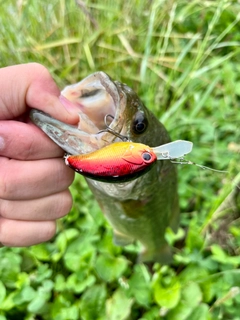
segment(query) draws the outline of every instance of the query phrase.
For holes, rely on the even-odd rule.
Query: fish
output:
[[[30,116],[32,122],[40,128],[71,157],[91,153],[106,147],[113,148],[116,143],[127,141],[153,147],[161,146],[171,143],[170,137],[165,127],[157,118],[144,104],[135,92],[126,84],[112,80],[110,76],[100,70],[92,74],[75,84],[69,85],[62,90],[60,100],[65,107],[76,111],[79,116],[79,122],[75,126],[64,123],[39,110],[32,109]],[[142,249],[138,257],[138,262],[159,262],[164,265],[172,262],[172,251],[165,238],[166,229],[170,228],[176,233],[179,225],[179,204],[176,166],[168,159],[158,161],[141,175],[133,178],[124,176],[126,180],[116,179],[113,183],[109,177],[104,181],[99,181],[93,174],[85,178],[103,213],[113,229],[113,235],[114,243],[119,246],[125,246],[138,241],[142,244]]]

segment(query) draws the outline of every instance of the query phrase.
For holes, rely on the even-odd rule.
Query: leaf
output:
[[[195,224],[191,223],[191,224],[188,231],[186,241],[186,246],[192,251],[195,249],[201,250],[203,248],[204,244],[204,239],[202,235],[201,234],[199,227],[198,228]]]
[[[239,265],[240,263],[240,257],[238,256],[234,256],[232,257],[227,255],[224,251],[220,246],[215,244],[211,246],[211,250],[213,254],[212,259],[223,264],[228,264]]]
[[[21,293],[23,300],[27,302],[33,300],[36,295],[36,291],[33,288],[29,286],[28,286],[24,288],[23,288],[21,292]]]
[[[46,299],[43,296],[39,295],[35,297],[28,306],[27,309],[29,312],[34,313],[39,313],[39,312],[46,303]]]
[[[162,281],[162,277],[165,277],[161,275],[160,275],[153,285],[153,292],[155,301],[157,302],[159,306],[164,307],[168,309],[174,308],[178,303],[180,299],[181,287],[180,283],[179,282],[176,277],[173,277],[168,285],[163,284]]]
[[[186,305],[187,305],[192,308],[193,308],[199,304],[202,300],[202,294],[201,290],[199,286],[196,282],[190,282],[185,286],[183,287],[182,292],[182,299]]]
[[[203,296],[203,301],[205,302],[209,302],[213,299],[214,293],[214,286],[216,279],[214,282],[214,280],[210,278],[206,278],[206,281],[201,282],[200,285]]]
[[[70,241],[75,238],[76,238],[79,233],[80,232],[76,229],[72,228],[69,229],[64,231],[60,233],[57,237],[55,241],[55,244],[59,252],[54,253],[51,257],[52,261],[59,261],[59,259],[63,256],[65,252],[69,241]]]
[[[126,259],[122,257],[116,258],[110,255],[105,255],[101,254],[103,255],[98,256],[95,267],[98,274],[104,281],[111,282],[119,278],[127,268],[127,261]]]
[[[147,306],[151,303],[151,293],[150,276],[147,269],[145,265],[139,265],[141,264],[134,266],[134,272],[130,279],[128,283],[129,285],[129,295],[133,296],[140,305]]]
[[[154,306],[154,308],[153,306],[150,310],[143,314],[141,318],[137,320],[158,320],[159,318],[159,307]]]
[[[51,257],[51,250],[49,250],[49,246],[45,243],[40,244],[36,245],[31,248],[31,252],[33,253],[36,258],[42,261],[49,261]]]
[[[62,308],[57,310],[57,312],[53,312],[53,316],[52,314],[51,320],[76,320],[80,319],[79,314],[79,309],[77,305],[72,305],[66,308]]]
[[[22,257],[16,253],[10,251],[9,253],[8,251],[1,257],[0,270],[1,280],[3,281],[5,286],[8,287],[15,288],[15,282],[18,277],[18,276],[21,271],[21,267]]]
[[[40,283],[41,283],[46,279],[50,278],[52,274],[53,270],[49,268],[49,265],[47,264],[41,264],[36,271],[36,275],[35,273],[32,277],[35,282]]]
[[[85,291],[81,299],[80,305],[81,315],[82,319],[85,320],[104,320],[106,319],[105,314],[105,308],[107,292],[104,284],[100,284],[102,285],[95,285]]]
[[[51,295],[51,291],[53,287],[54,283],[50,280],[45,280],[42,285],[42,286],[38,288],[38,290],[35,295],[34,299],[30,302],[27,308],[29,312],[35,313],[39,313],[44,306],[45,306],[46,302],[50,299]]]
[[[30,280],[29,276],[26,272],[22,272],[18,274],[18,278],[16,282],[16,285],[18,289],[23,288],[30,285]]]
[[[66,286],[66,282],[65,277],[61,274],[57,274],[55,278],[54,284],[54,288],[57,292],[61,292],[65,290]]]
[[[178,305],[174,308],[170,310],[167,314],[167,320],[186,320],[186,319],[191,313],[193,308],[189,306],[182,301],[180,301]]]
[[[112,298],[108,299],[106,303],[106,311],[107,319],[110,320],[124,320],[128,318],[130,316],[131,312],[131,307],[133,303],[133,299],[131,299],[126,296],[126,293],[121,287],[114,292]]]
[[[6,294],[6,289],[3,283],[2,282],[1,280],[0,282],[0,310],[1,308],[1,304],[5,298]]]
[[[92,244],[91,242],[96,240],[94,236],[88,236],[90,237],[85,236],[87,237],[79,237],[72,242],[68,247],[66,252],[63,257],[65,265],[70,271],[77,272],[77,271],[82,269],[84,265],[88,265],[86,266],[90,267],[94,257],[96,249],[95,248]]]
[[[0,306],[0,310],[4,310],[7,311],[12,309],[15,305],[15,300],[17,296],[18,294],[19,296],[19,292],[18,291],[14,291],[10,293],[1,304]]]
[[[182,282],[195,281],[201,281],[205,279],[205,278],[209,276],[209,272],[205,269],[204,270],[201,266],[194,264],[190,264],[180,273],[179,278],[179,280]]]
[[[67,279],[66,288],[69,290],[71,290],[76,293],[80,293],[84,291],[87,287],[89,287],[95,283],[96,281],[96,280],[95,276],[91,275],[87,276],[85,273],[79,274],[79,271],[78,274],[74,273],[70,275]]]
[[[79,306],[79,299],[76,299],[73,295],[66,291],[65,292],[57,293],[52,301],[51,306],[51,308],[49,318],[52,320],[66,320],[70,318],[67,318],[66,313],[64,310],[66,310],[73,306],[77,305],[78,311],[79,312],[80,311]]]
[[[208,319],[208,313],[209,309],[208,305],[204,304],[200,304],[200,305],[196,307],[186,320],[204,320]]]
[[[202,293],[197,283],[193,282],[189,282],[187,285],[182,288],[182,293],[181,300],[178,305],[167,314],[167,319],[172,320],[186,320],[191,313],[192,315],[192,313],[194,309],[199,303],[202,299]]]

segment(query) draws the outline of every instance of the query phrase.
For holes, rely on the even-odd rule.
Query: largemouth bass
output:
[[[146,107],[134,91],[126,85],[117,81],[113,81],[105,72],[98,72],[89,76],[78,83],[66,87],[61,93],[60,99],[66,107],[75,109],[79,114],[79,123],[76,127],[61,122],[38,110],[31,110],[31,120],[38,126],[55,142],[70,155],[75,155],[89,153],[120,141],[123,137],[130,141],[144,144],[153,147],[168,143],[170,139],[166,129]],[[94,180],[94,176],[86,179],[103,212],[114,230],[114,241],[116,245],[125,246],[137,239],[143,245],[143,249],[139,256],[139,261],[158,261],[164,264],[171,262],[171,251],[165,239],[165,231],[168,226],[176,233],[179,222],[179,209],[177,189],[177,176],[175,166],[168,160],[159,161],[145,174],[133,180],[122,182],[111,183]]]

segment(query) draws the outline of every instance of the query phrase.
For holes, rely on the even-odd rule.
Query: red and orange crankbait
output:
[[[69,155],[65,157],[65,163],[79,173],[87,177],[106,182],[117,182],[126,180],[128,181],[135,178],[149,170],[157,160],[157,157],[151,148],[143,144],[128,142],[117,142],[103,148],[87,154],[77,155]]]
[[[77,172],[87,177],[105,182],[115,182],[128,181],[134,179],[147,172],[154,164],[158,160],[171,160],[183,156],[192,151],[192,143],[187,141],[178,140],[161,146],[152,148],[144,144],[131,142],[117,142],[95,151],[87,154],[75,155],[69,155],[65,156],[65,163]]]

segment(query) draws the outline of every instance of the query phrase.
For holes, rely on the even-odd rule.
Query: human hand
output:
[[[28,110],[32,107],[45,111],[61,121],[72,124],[77,123],[76,115],[69,113],[58,100],[60,92],[46,68],[36,63],[18,65],[0,69],[0,243],[6,246],[27,246],[47,241],[55,234],[56,226],[56,220],[69,212],[72,204],[72,199],[68,188],[74,178],[74,172],[65,165],[62,157],[64,152],[55,144],[38,128],[29,121],[24,121]]]

